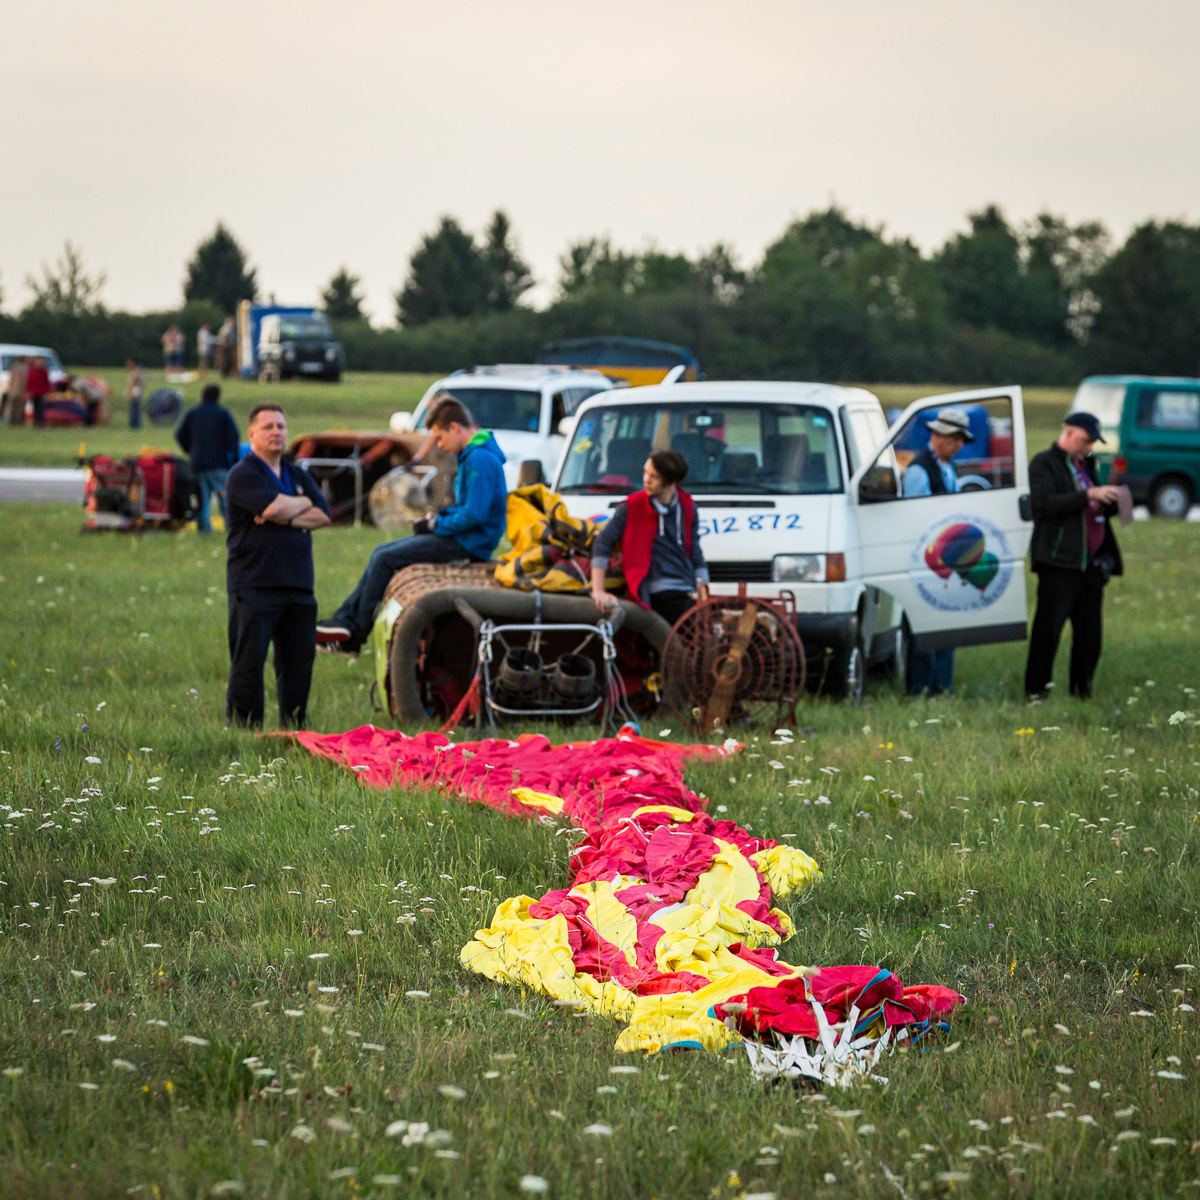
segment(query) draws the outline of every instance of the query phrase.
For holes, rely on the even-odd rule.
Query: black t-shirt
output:
[[[312,478],[301,468],[285,459],[281,461],[281,478],[276,476],[265,462],[251,453],[231,469],[226,480],[227,534],[227,591],[286,588],[312,592],[314,585],[311,533],[307,530],[266,522],[258,525],[254,520],[281,494],[306,496],[328,515],[328,504]]]

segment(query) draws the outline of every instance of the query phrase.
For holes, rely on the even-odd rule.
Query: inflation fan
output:
[[[685,613],[672,630],[663,650],[663,682],[665,703],[706,731],[748,724],[792,725],[795,720],[795,708],[805,682],[804,648],[796,630],[794,597],[786,592],[776,599],[736,596],[710,598]]]

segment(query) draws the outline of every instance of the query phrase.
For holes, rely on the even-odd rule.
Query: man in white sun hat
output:
[[[936,418],[926,424],[930,434],[930,443],[916,455],[903,474],[902,491],[905,498],[959,493],[960,487],[957,474],[950,462],[965,444],[974,440],[967,413],[958,408],[948,407],[938,411]],[[953,694],[954,648],[934,651],[915,651],[910,649],[906,672],[906,690],[910,696]]]

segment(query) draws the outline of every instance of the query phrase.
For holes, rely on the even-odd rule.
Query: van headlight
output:
[[[338,356],[337,349],[334,347],[329,347],[325,353],[325,357],[328,362],[334,362]]]
[[[826,571],[825,554],[792,555],[794,554],[774,556],[771,576],[774,582],[821,582],[825,580]]]

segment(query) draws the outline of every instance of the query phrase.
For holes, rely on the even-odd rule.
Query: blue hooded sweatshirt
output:
[[[458,466],[455,487],[458,503],[440,510],[435,527],[437,535],[451,536],[472,556],[483,561],[490,558],[505,528],[507,493],[503,469],[506,458],[490,431],[479,430],[457,456]]]

